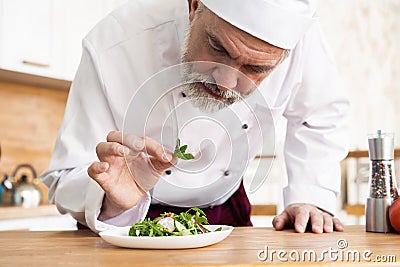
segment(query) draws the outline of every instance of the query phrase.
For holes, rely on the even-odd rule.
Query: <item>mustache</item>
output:
[[[187,83],[200,83],[204,85],[204,86],[215,94],[221,97],[228,99],[232,98],[236,99],[241,97],[239,93],[234,91],[233,90],[228,88],[228,90],[224,91],[218,88],[218,85],[215,80],[212,76],[201,73],[195,72],[185,71],[184,80]]]

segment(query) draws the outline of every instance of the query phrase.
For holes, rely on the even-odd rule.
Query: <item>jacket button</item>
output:
[[[230,172],[228,170],[224,172],[224,176],[229,176],[230,174]]]
[[[168,175],[171,175],[172,171],[171,170],[167,170],[164,172]]]
[[[242,129],[248,129],[248,124],[243,124],[242,127]]]
[[[181,92],[182,97],[186,97],[186,94],[183,92]]]

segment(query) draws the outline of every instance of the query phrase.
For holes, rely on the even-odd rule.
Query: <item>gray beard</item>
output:
[[[209,113],[213,113],[223,109],[247,96],[239,93],[230,89],[226,91],[223,91],[219,89],[213,77],[211,76],[196,72],[192,72],[190,68],[190,64],[184,65],[183,74],[183,91],[190,100],[192,105],[200,109],[201,111]],[[204,90],[209,90],[222,98],[217,99]],[[200,83],[205,86],[205,88],[197,84]],[[202,64],[200,63],[192,63],[195,64]]]

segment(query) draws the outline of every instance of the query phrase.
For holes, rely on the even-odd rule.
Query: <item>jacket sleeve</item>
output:
[[[302,79],[300,86],[293,93],[284,113],[287,120],[287,131],[284,152],[288,176],[288,184],[284,189],[284,198],[285,206],[295,203],[309,203],[333,214],[336,210],[336,200],[340,190],[341,173],[340,168],[340,162],[346,155],[348,151],[347,117],[349,108],[349,102],[343,88],[339,84],[334,61],[324,41],[319,24],[315,23],[307,33],[302,42],[303,46],[301,50],[303,54]]]
[[[97,183],[88,176],[87,169],[91,163],[98,160],[95,152],[97,144],[105,140],[109,131],[117,129],[108,100],[105,93],[101,73],[98,66],[96,53],[89,42],[83,39],[83,52],[81,62],[71,87],[65,111],[63,123],[59,131],[49,167],[41,176],[42,181],[49,187],[49,201],[55,204],[61,213],[69,213],[80,223],[86,225],[94,231],[98,232],[114,226],[123,226],[130,225],[146,215],[150,201],[149,193],[136,206],[117,217],[101,222],[97,220],[104,196],[104,192]]]

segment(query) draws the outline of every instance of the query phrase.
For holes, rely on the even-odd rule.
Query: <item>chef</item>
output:
[[[345,124],[348,104],[345,94],[337,82],[334,61],[322,36],[320,26],[312,4],[306,0],[164,0],[132,0],[100,21],[83,40],[83,52],[81,62],[71,87],[63,121],[49,167],[40,177],[49,188],[49,200],[55,204],[60,212],[72,214],[80,226],[85,226],[97,232],[118,226],[127,226],[147,216],[153,218],[166,211],[179,212],[193,206],[204,208],[211,224],[251,225],[250,214],[251,208],[241,179],[248,162],[263,150],[265,139],[272,133],[266,133],[281,116],[287,119],[285,158],[289,184],[283,189],[285,210],[273,219],[273,226],[278,230],[292,227],[298,232],[305,232],[308,226],[315,233],[342,231],[344,226],[334,217],[336,201],[340,186],[340,162],[347,153]],[[196,158],[192,161],[185,161],[172,154],[174,147],[170,140],[178,138]],[[175,79],[177,65],[184,82],[177,86],[172,83],[165,90],[164,85]]]

